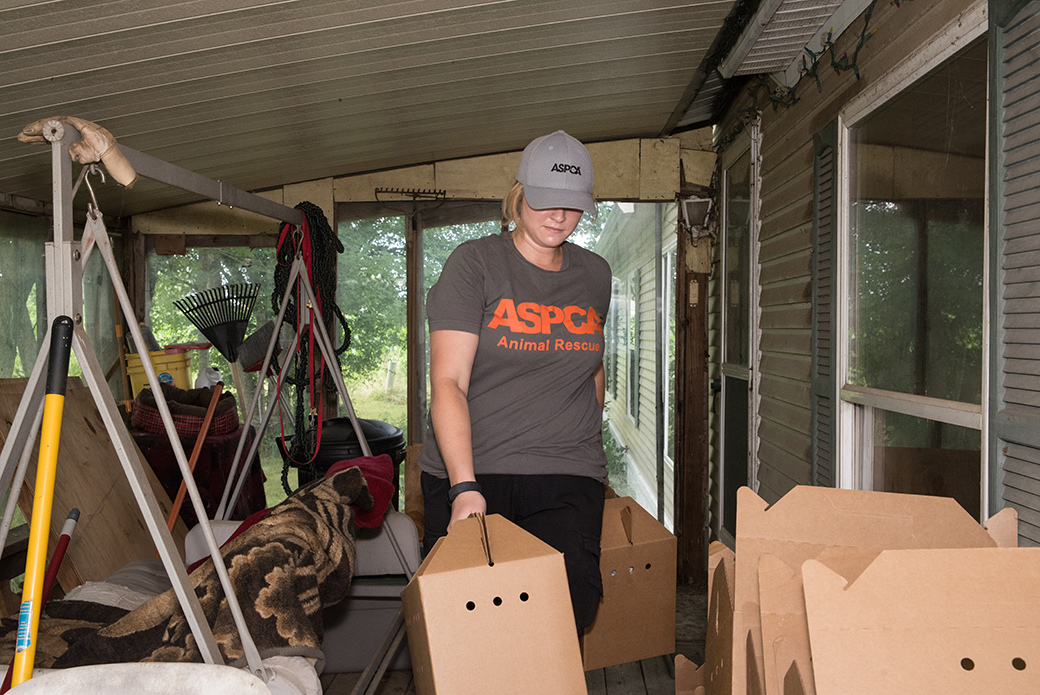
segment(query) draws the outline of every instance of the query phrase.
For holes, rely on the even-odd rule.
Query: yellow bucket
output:
[[[154,351],[148,353],[160,382],[174,385],[178,388],[187,390],[191,388],[189,373],[190,361],[190,353],[182,352],[168,354],[163,351]],[[139,354],[128,354],[127,359],[127,369],[134,398],[141,390],[150,387]]]

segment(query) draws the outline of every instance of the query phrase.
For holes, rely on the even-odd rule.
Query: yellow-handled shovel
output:
[[[25,574],[12,673],[12,688],[32,677],[39,618],[42,607],[46,557],[63,409],[66,390],[73,332],[72,318],[60,316],[53,321],[49,352],[44,409],[40,435],[41,439],[36,478]]]

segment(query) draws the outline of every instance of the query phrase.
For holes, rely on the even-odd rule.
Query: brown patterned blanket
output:
[[[322,609],[343,600],[349,590],[355,566],[355,505],[364,512],[371,509],[373,501],[360,470],[351,467],[304,486],[271,511],[269,515],[226,544],[221,551],[248,627],[262,658],[278,655],[296,655],[315,659],[318,674],[324,667]],[[144,661],[203,661],[187,621],[172,588],[130,612],[82,601],[53,601],[46,608],[40,622],[35,665],[42,668],[61,668],[93,664]],[[211,559],[189,575],[227,665],[245,666],[244,652]],[[12,653],[17,630],[17,619],[4,619],[0,625],[0,653]]]

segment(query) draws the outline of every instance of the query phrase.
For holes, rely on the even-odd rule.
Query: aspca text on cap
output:
[[[564,173],[569,173],[581,176],[581,170],[580,166],[563,163],[555,163],[552,167],[550,171]]]

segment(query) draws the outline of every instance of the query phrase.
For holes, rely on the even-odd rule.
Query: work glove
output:
[[[71,145],[69,151],[73,160],[81,164],[88,164],[100,161],[114,180],[129,190],[137,180],[137,174],[120,149],[114,136],[106,129],[90,121],[70,116],[59,116],[39,120],[24,127],[18,136],[19,141],[34,144],[48,144],[44,134],[47,124],[54,121],[74,127],[80,132],[81,140]]]

